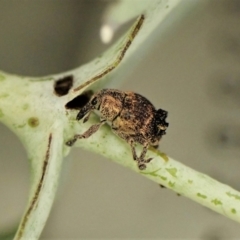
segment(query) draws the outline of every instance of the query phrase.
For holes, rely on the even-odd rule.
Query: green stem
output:
[[[108,127],[104,127],[89,139],[79,140],[76,145],[95,152],[104,156],[124,166],[129,168],[154,181],[184,196],[189,198],[198,203],[235,221],[240,222],[240,192],[227,185],[223,184],[204,174],[196,171],[169,157],[163,153],[154,149],[150,149],[147,154],[146,158],[154,158],[151,162],[147,164],[147,169],[143,171],[140,171],[137,166],[136,162],[133,161],[129,145],[109,131]]]

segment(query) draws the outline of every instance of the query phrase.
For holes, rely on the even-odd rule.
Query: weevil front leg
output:
[[[98,130],[102,125],[106,123],[106,120],[101,120],[101,122],[97,124],[92,125],[87,131],[82,134],[78,134],[74,135],[74,137],[68,141],[67,140],[66,145],[70,146],[74,146],[73,145],[78,139],[87,138],[91,136],[93,134],[98,131]]]

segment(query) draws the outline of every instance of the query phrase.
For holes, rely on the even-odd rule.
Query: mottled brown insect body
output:
[[[168,124],[165,120],[167,116],[167,112],[161,109],[157,110],[154,107],[147,99],[139,94],[132,92],[125,92],[113,89],[103,89],[92,96],[90,100],[80,111],[77,116],[77,120],[84,118],[83,122],[87,121],[90,115],[93,110],[98,110],[100,114],[100,123],[92,126],[84,133],[80,135],[75,135],[74,138],[68,141],[66,145],[72,146],[78,138],[88,138],[99,129],[100,126],[107,122],[110,124],[114,133],[129,143],[131,147],[134,160],[138,161],[138,167],[142,170],[146,168],[146,164],[152,159],[144,159],[148,148],[150,146],[158,147],[159,142],[161,138],[168,126]],[[141,155],[137,157],[134,144],[139,143],[144,146]]]

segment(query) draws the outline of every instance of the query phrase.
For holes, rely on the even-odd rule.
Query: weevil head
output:
[[[100,93],[97,93],[93,95],[89,102],[89,106],[92,110],[97,109],[95,110],[99,110],[102,100],[102,97]]]
[[[98,110],[99,110],[101,103],[101,95],[100,97],[99,93],[95,93],[90,99],[86,105],[80,109],[80,110],[76,118],[78,120],[80,120],[86,115],[93,110],[97,109]]]
[[[168,128],[169,124],[166,120],[168,113],[167,111],[160,109],[156,111],[156,113],[155,118],[158,131],[157,135],[160,137],[165,134],[166,134],[166,129]]]

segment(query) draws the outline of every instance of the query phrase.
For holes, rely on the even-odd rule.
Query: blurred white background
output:
[[[240,67],[240,0],[202,0],[206,5],[193,9],[172,28],[164,38],[157,39],[146,55],[142,56],[137,65],[127,77],[121,89],[135,91],[147,97],[157,107],[161,107],[169,112],[169,128],[161,143],[161,150],[192,168],[205,173],[240,190]],[[156,184],[100,156],[76,148],[66,160],[57,197],[41,239],[151,239],[196,239],[207,240],[240,239],[240,228],[238,224],[166,189],[162,189]],[[0,69],[12,73],[37,76],[56,73],[71,69],[89,61],[104,51],[108,46],[102,43],[99,36],[104,11],[109,1],[91,0],[66,0],[18,1],[0,1]],[[0,240],[4,239],[17,225],[27,200],[30,174],[26,154],[20,142],[5,126],[0,125]],[[130,25],[126,24],[117,33],[114,40]]]

